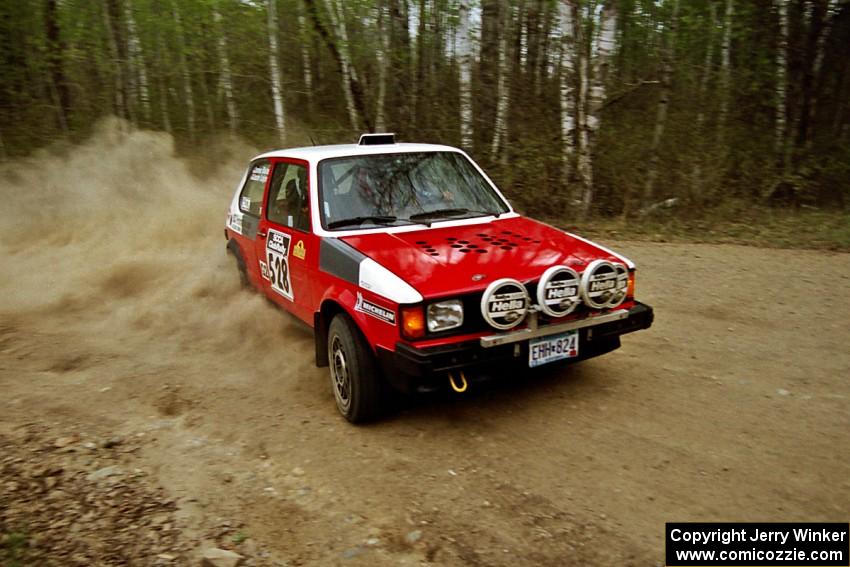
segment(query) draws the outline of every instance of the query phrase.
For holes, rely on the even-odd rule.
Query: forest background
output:
[[[161,130],[174,136],[176,153],[203,163],[224,138],[245,140],[258,149],[353,141],[364,131],[394,131],[399,140],[452,144],[467,149],[520,209],[558,223],[623,236],[641,236],[850,249],[850,0],[5,0],[0,3],[0,160],[11,161],[42,151],[58,152],[90,136],[99,119],[117,115],[130,128]]]

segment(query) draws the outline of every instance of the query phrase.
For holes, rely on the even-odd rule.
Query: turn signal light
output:
[[[424,337],[426,326],[423,306],[419,305],[420,306],[404,307],[401,309],[402,333],[405,338],[412,339],[418,339]]]
[[[633,269],[630,273],[629,271],[627,292],[626,296],[629,298],[634,298],[635,286],[635,272]]]

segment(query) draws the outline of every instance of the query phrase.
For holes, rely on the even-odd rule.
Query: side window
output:
[[[309,231],[310,227],[309,212],[309,201],[307,187],[307,168],[301,165],[286,163],[278,163],[275,167],[270,188],[267,215],[269,221],[282,225],[304,231]]]
[[[260,160],[251,167],[246,183],[241,192],[239,203],[239,207],[241,211],[257,216],[260,215],[264,190],[270,169],[270,165],[268,160]]]

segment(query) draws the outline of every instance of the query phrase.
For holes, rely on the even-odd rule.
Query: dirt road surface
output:
[[[106,127],[98,139],[64,156],[41,156],[0,170],[0,189],[6,201],[0,220],[0,486],[0,526],[9,563],[28,554],[60,564],[120,564],[122,556],[133,564],[197,564],[198,554],[209,547],[232,548],[253,565],[552,565],[662,565],[665,521],[847,521],[850,508],[850,255],[724,246],[609,242],[639,264],[638,295],[657,310],[653,329],[625,337],[621,350],[585,363],[511,376],[465,395],[417,398],[374,426],[353,427],[337,416],[326,370],[314,368],[310,332],[248,292],[241,292],[221,235],[226,203],[246,156],[240,155],[200,179],[172,156],[168,139],[148,133],[123,137]],[[39,517],[50,498],[72,502],[49,513],[74,515],[59,523]],[[102,509],[119,510],[113,515],[85,513]]]

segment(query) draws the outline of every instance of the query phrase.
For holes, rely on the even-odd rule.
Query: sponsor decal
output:
[[[250,180],[265,183],[268,177],[269,169],[270,171],[269,165],[259,165],[254,167],[251,173]]]
[[[361,292],[357,292],[357,298],[355,306],[355,310],[366,314],[392,325],[395,325],[395,320],[396,316],[395,311],[376,304],[368,300],[364,299]]]
[[[249,197],[243,195],[240,199],[240,208],[244,210],[249,210],[250,208],[251,202]]]
[[[271,229],[268,232],[266,243],[266,254],[268,277],[271,284],[271,289],[277,293],[290,300],[294,300],[294,296],[291,283],[288,259],[289,255],[291,239],[290,235]]]
[[[268,231],[267,248],[279,253],[284,256],[288,256],[291,237],[287,234],[272,230]]]
[[[495,281],[490,284],[483,294],[481,302],[481,311],[484,318],[492,327],[503,330],[513,328],[523,320],[528,311],[530,301],[525,287],[518,281],[506,278]]]
[[[306,253],[305,246],[303,240],[299,240],[293,249],[293,256],[304,261]]]
[[[269,267],[267,263],[261,260],[259,263],[260,265],[261,273],[261,277],[266,280],[270,280],[270,274]]]
[[[578,274],[571,268],[564,266],[553,266],[546,270],[540,279],[537,290],[537,298],[539,306],[544,313],[554,317],[562,317],[572,312],[581,301],[580,290],[580,280]]]
[[[240,234],[243,234],[242,227],[242,214],[240,213],[233,212],[228,215],[228,224],[229,228]]]

